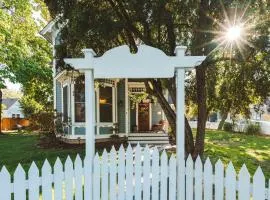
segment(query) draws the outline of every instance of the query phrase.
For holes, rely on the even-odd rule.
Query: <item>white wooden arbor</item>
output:
[[[170,78],[176,75],[177,99],[177,129],[176,133],[177,137],[177,164],[178,168],[177,185],[177,199],[184,199],[185,192],[184,187],[180,187],[185,184],[185,177],[180,177],[181,171],[185,169],[185,143],[185,134],[184,136],[185,124],[184,116],[185,110],[185,100],[184,89],[185,70],[188,69],[193,68],[205,60],[206,56],[185,56],[186,46],[177,46],[175,50],[176,56],[167,56],[162,50],[145,45],[138,46],[138,52],[135,54],[130,53],[129,47],[126,44],[112,49],[104,53],[104,55],[100,57],[95,57],[95,52],[91,49],[85,49],[83,50],[85,57],[83,58],[70,58],[64,59],[65,62],[81,72],[85,74],[85,96],[86,130],[86,156],[91,158],[88,160],[93,160],[95,152],[95,102],[94,79],[111,78]],[[85,174],[86,180],[85,192],[89,192],[92,193],[92,168],[93,162],[87,164],[89,167],[88,173]]]

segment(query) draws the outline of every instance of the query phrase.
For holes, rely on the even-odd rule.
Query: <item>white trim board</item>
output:
[[[104,53],[101,57],[95,57],[95,52],[91,49],[84,49],[85,58],[67,58],[63,60],[67,63],[75,68],[75,69],[83,71],[86,70],[93,70],[94,78],[169,78],[174,76],[176,68],[193,68],[201,63],[206,57],[204,56],[185,56],[186,47],[180,46],[176,47],[176,56],[167,56],[164,52],[159,49],[146,45],[142,45],[138,46],[138,51],[134,54],[131,53],[129,48],[126,44],[118,47],[113,48]]]

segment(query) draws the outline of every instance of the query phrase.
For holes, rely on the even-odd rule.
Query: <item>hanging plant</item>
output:
[[[147,99],[148,95],[147,93],[133,93],[129,92],[129,95],[128,93],[130,100],[131,104],[131,108],[133,109],[135,108],[137,103],[139,103],[144,100]]]

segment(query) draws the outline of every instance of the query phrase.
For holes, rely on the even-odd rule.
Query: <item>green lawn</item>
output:
[[[63,162],[69,154],[73,160],[77,153],[84,155],[84,150],[82,147],[78,148],[54,148],[46,149],[38,147],[39,136],[34,134],[17,134],[10,134],[0,135],[0,165],[2,166],[3,164],[7,167],[10,172],[14,171],[18,163],[21,163],[24,169],[28,169],[34,160],[38,166],[41,167],[43,162],[47,158],[50,163],[53,164],[58,156]]]
[[[250,173],[253,174],[259,165],[262,169],[266,177],[270,178],[270,136],[255,136],[236,133],[230,133],[222,131],[212,131],[208,130],[206,136],[205,158],[207,155],[211,160],[213,164],[220,158],[226,165],[230,161],[232,161],[237,171],[239,171],[244,162],[248,168]]]
[[[258,165],[260,165],[268,178],[270,178],[270,137],[262,136],[248,136],[243,134],[229,133],[222,131],[209,131],[208,129],[206,136],[206,152],[205,157],[209,156],[212,162],[216,162],[220,158],[226,165],[230,160],[233,162],[236,169],[238,171],[243,163],[245,163],[252,174],[254,173]],[[21,163],[25,169],[28,169],[33,159],[40,167],[46,158],[53,164],[58,155],[63,162],[68,154],[74,159],[77,153],[83,156],[85,151],[82,147],[78,148],[71,147],[69,148],[58,148],[42,149],[37,146],[39,136],[31,134],[9,134],[7,135],[0,135],[0,165],[6,165],[10,172],[14,172],[15,169],[18,163]]]

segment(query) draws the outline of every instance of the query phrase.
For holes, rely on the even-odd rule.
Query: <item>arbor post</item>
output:
[[[85,199],[93,200],[93,163],[95,151],[95,95],[94,80],[94,76],[93,69],[86,69],[82,71],[84,71],[85,79],[85,124],[86,132],[85,141],[86,143],[85,148],[86,157],[84,165],[85,173],[85,189],[84,191],[85,195]],[[94,55],[93,51],[90,49],[84,49],[85,58],[91,59]]]
[[[177,200],[185,200],[185,88],[184,84],[185,80],[185,68],[176,68],[176,142],[177,164]],[[175,53],[177,57],[184,57],[185,55],[186,47],[178,46]]]

